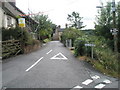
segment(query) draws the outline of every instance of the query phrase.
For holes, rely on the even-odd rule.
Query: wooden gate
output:
[[[21,45],[19,40],[11,40],[7,41],[2,41],[2,56],[3,60],[5,58],[11,57],[9,56],[14,56],[21,52],[22,50]]]

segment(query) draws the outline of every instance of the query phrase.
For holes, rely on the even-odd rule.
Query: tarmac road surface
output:
[[[116,78],[110,77],[105,75],[94,69],[91,65],[84,61],[76,59],[72,53],[71,54],[70,50],[63,46],[63,44],[58,41],[52,41],[48,43],[41,49],[36,51],[29,54],[20,55],[18,56],[7,59],[3,62],[2,72],[3,86],[5,88],[68,88],[72,90],[73,88],[73,90],[76,88],[95,88],[99,89],[104,88],[118,88],[118,79]]]

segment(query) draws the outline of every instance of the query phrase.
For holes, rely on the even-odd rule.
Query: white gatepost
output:
[[[72,45],[72,39],[70,39],[69,42],[69,46],[71,49]]]
[[[93,49],[95,45],[93,44],[85,44],[85,46],[87,46],[91,47],[91,56],[93,60]]]
[[[68,40],[66,40],[66,47],[68,47]]]

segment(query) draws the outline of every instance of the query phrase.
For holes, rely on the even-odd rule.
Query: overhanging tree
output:
[[[106,39],[106,43],[112,48],[113,48],[113,37],[111,33],[110,32],[111,29],[113,25],[112,9],[112,4],[109,2],[108,2],[106,7],[102,8],[98,11],[98,16],[96,17],[97,19],[95,25],[96,35],[98,36],[102,36]]]
[[[47,38],[51,39],[51,38],[53,31],[54,27],[55,29],[55,24],[52,23],[50,19],[49,20],[47,15],[45,15],[41,14],[43,15],[38,15],[34,17],[36,21],[37,20],[39,22],[39,26],[37,30],[37,32],[40,36],[41,41],[42,40]]]
[[[113,27],[113,16],[112,7],[112,3],[111,2],[107,2],[107,3],[106,7],[101,8],[98,12],[97,19],[95,25],[96,35],[98,36],[102,36],[106,39],[106,43],[109,44],[107,45],[113,49],[114,45],[112,44],[114,44],[114,40],[112,34],[111,32],[110,34],[110,31]],[[116,16],[117,29],[120,30],[120,11],[117,7],[116,10],[117,18]],[[120,34],[118,34],[118,41],[120,38]],[[118,48],[120,46],[119,44]]]

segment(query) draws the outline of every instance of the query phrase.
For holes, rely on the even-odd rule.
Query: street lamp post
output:
[[[117,54],[118,50],[118,45],[117,47],[118,40],[117,36],[118,30],[116,28],[116,13],[115,0],[112,0],[112,5],[113,19],[113,29],[110,30],[110,31],[114,37],[114,52],[116,52]],[[103,8],[103,6],[98,6],[95,8]]]

